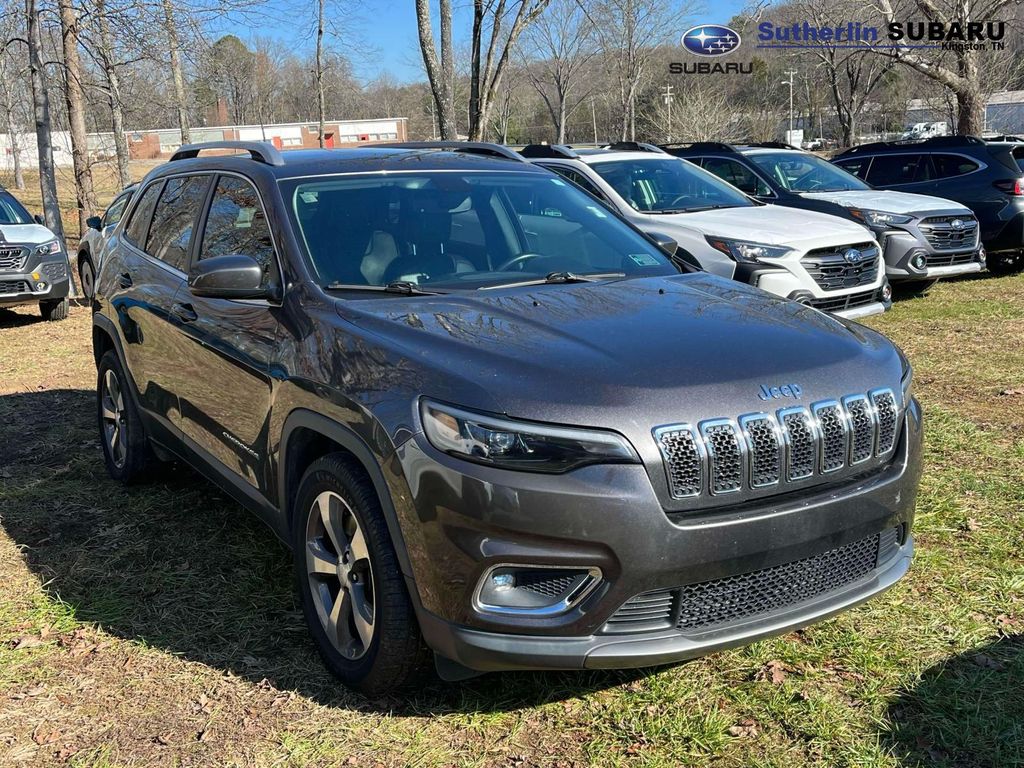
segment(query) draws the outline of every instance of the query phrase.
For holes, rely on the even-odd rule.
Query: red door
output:
[[[334,148],[334,133],[325,133],[325,139],[324,144],[326,148]]]

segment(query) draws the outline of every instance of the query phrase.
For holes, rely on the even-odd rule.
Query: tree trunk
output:
[[[184,78],[180,55],[180,47],[174,13],[173,0],[162,0],[162,5],[164,17],[175,98],[182,144],[188,144],[191,140],[187,109],[187,100],[185,91]]]
[[[21,190],[25,189],[25,184],[20,155],[19,138],[19,133],[15,124],[14,115],[14,107],[7,72],[3,70],[0,74],[0,88],[4,101],[5,124],[11,147],[11,155],[16,189]]]
[[[564,95],[560,94],[559,101],[557,127],[557,134],[556,143],[561,144],[566,144],[566,129],[567,115],[566,104]]]
[[[318,0],[318,21],[316,46],[315,75],[317,91],[318,126],[318,142],[321,149],[325,147],[325,96],[323,82],[323,44],[324,28],[325,0]]]
[[[65,78],[65,95],[68,111],[77,206],[79,221],[79,237],[87,231],[86,219],[94,214],[97,204],[89,162],[82,88],[81,83],[81,66],[78,49],[79,35],[78,18],[70,0],[58,0],[63,45]]]
[[[430,12],[430,0],[416,0],[416,11],[419,43],[434,102],[437,109],[438,131],[442,140],[457,139],[456,111],[454,97],[454,70],[452,36],[452,20],[450,0],[440,0],[440,59],[435,48]]]
[[[957,133],[961,135],[981,136],[984,130],[986,118],[986,99],[980,92],[972,88],[956,91],[957,109]]]
[[[120,79],[115,63],[108,22],[105,9],[105,0],[95,0],[99,32],[100,46],[99,53],[107,82],[118,172],[119,182],[122,189],[132,184],[129,168],[129,151],[124,126],[124,116],[121,96]]]
[[[27,36],[35,129],[37,139],[41,197],[45,224],[63,244],[65,238],[56,188],[56,180],[50,126],[50,109],[41,54],[42,44],[38,11],[35,0],[26,0]]]

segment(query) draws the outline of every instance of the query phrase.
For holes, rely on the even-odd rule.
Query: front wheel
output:
[[[424,648],[417,621],[375,488],[360,467],[348,455],[337,453],[323,457],[310,465],[299,486],[293,518],[293,547],[296,579],[306,622],[325,664],[343,683],[366,694],[378,694],[404,685],[418,673],[424,661]]]
[[[988,254],[987,261],[987,268],[992,274],[999,275],[1007,275],[1019,272],[1024,268],[1024,252],[1009,252],[1005,253]]]
[[[891,283],[894,293],[902,297],[919,296],[923,295],[938,282],[938,278],[895,281]]]
[[[40,302],[40,312],[43,319],[47,321],[58,321],[66,319],[69,314],[69,301],[66,297],[62,299],[43,301]]]
[[[95,271],[91,259],[87,256],[82,256],[80,260],[79,273],[80,283],[84,297],[90,300],[93,298],[95,291]]]

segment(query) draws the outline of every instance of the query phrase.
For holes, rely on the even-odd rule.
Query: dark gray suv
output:
[[[185,147],[145,179],[110,238],[97,280],[93,328],[98,377],[98,422],[109,473],[127,483],[145,477],[154,460],[182,458],[262,518],[295,552],[295,576],[309,628],[328,666],[347,684],[371,693],[406,682],[431,650],[442,678],[453,680],[488,670],[635,667],[674,662],[807,624],[857,604],[895,583],[910,567],[913,511],[920,471],[921,419],[905,357],[880,334],[741,284],[676,266],[667,252],[572,184],[499,146],[467,144],[280,153],[266,144],[228,144],[246,155],[199,157],[200,148]]]

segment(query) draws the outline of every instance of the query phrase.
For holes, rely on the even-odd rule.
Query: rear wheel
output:
[[[938,278],[898,281],[891,283],[894,293],[902,297],[918,296],[924,294],[938,282]]]
[[[40,301],[40,312],[43,319],[47,321],[58,321],[66,319],[69,313],[69,301],[66,297],[58,300]]]
[[[1024,251],[1011,252],[992,254],[988,254],[987,261],[988,270],[992,273],[998,275],[1006,275],[1015,273],[1024,269]]]
[[[346,454],[336,453],[319,459],[310,466],[300,483],[293,520],[293,545],[296,579],[307,624],[325,664],[344,684],[368,694],[378,694],[407,684],[422,667],[425,653],[414,611],[374,486],[356,464]]]
[[[132,484],[144,478],[151,463],[152,457],[138,411],[127,387],[127,380],[116,353],[110,349],[102,357],[98,368],[97,399],[98,426],[107,470],[111,477],[126,484]]]
[[[89,256],[83,254],[80,258],[79,270],[80,284],[84,297],[88,299],[92,299],[95,291],[95,269]]]

